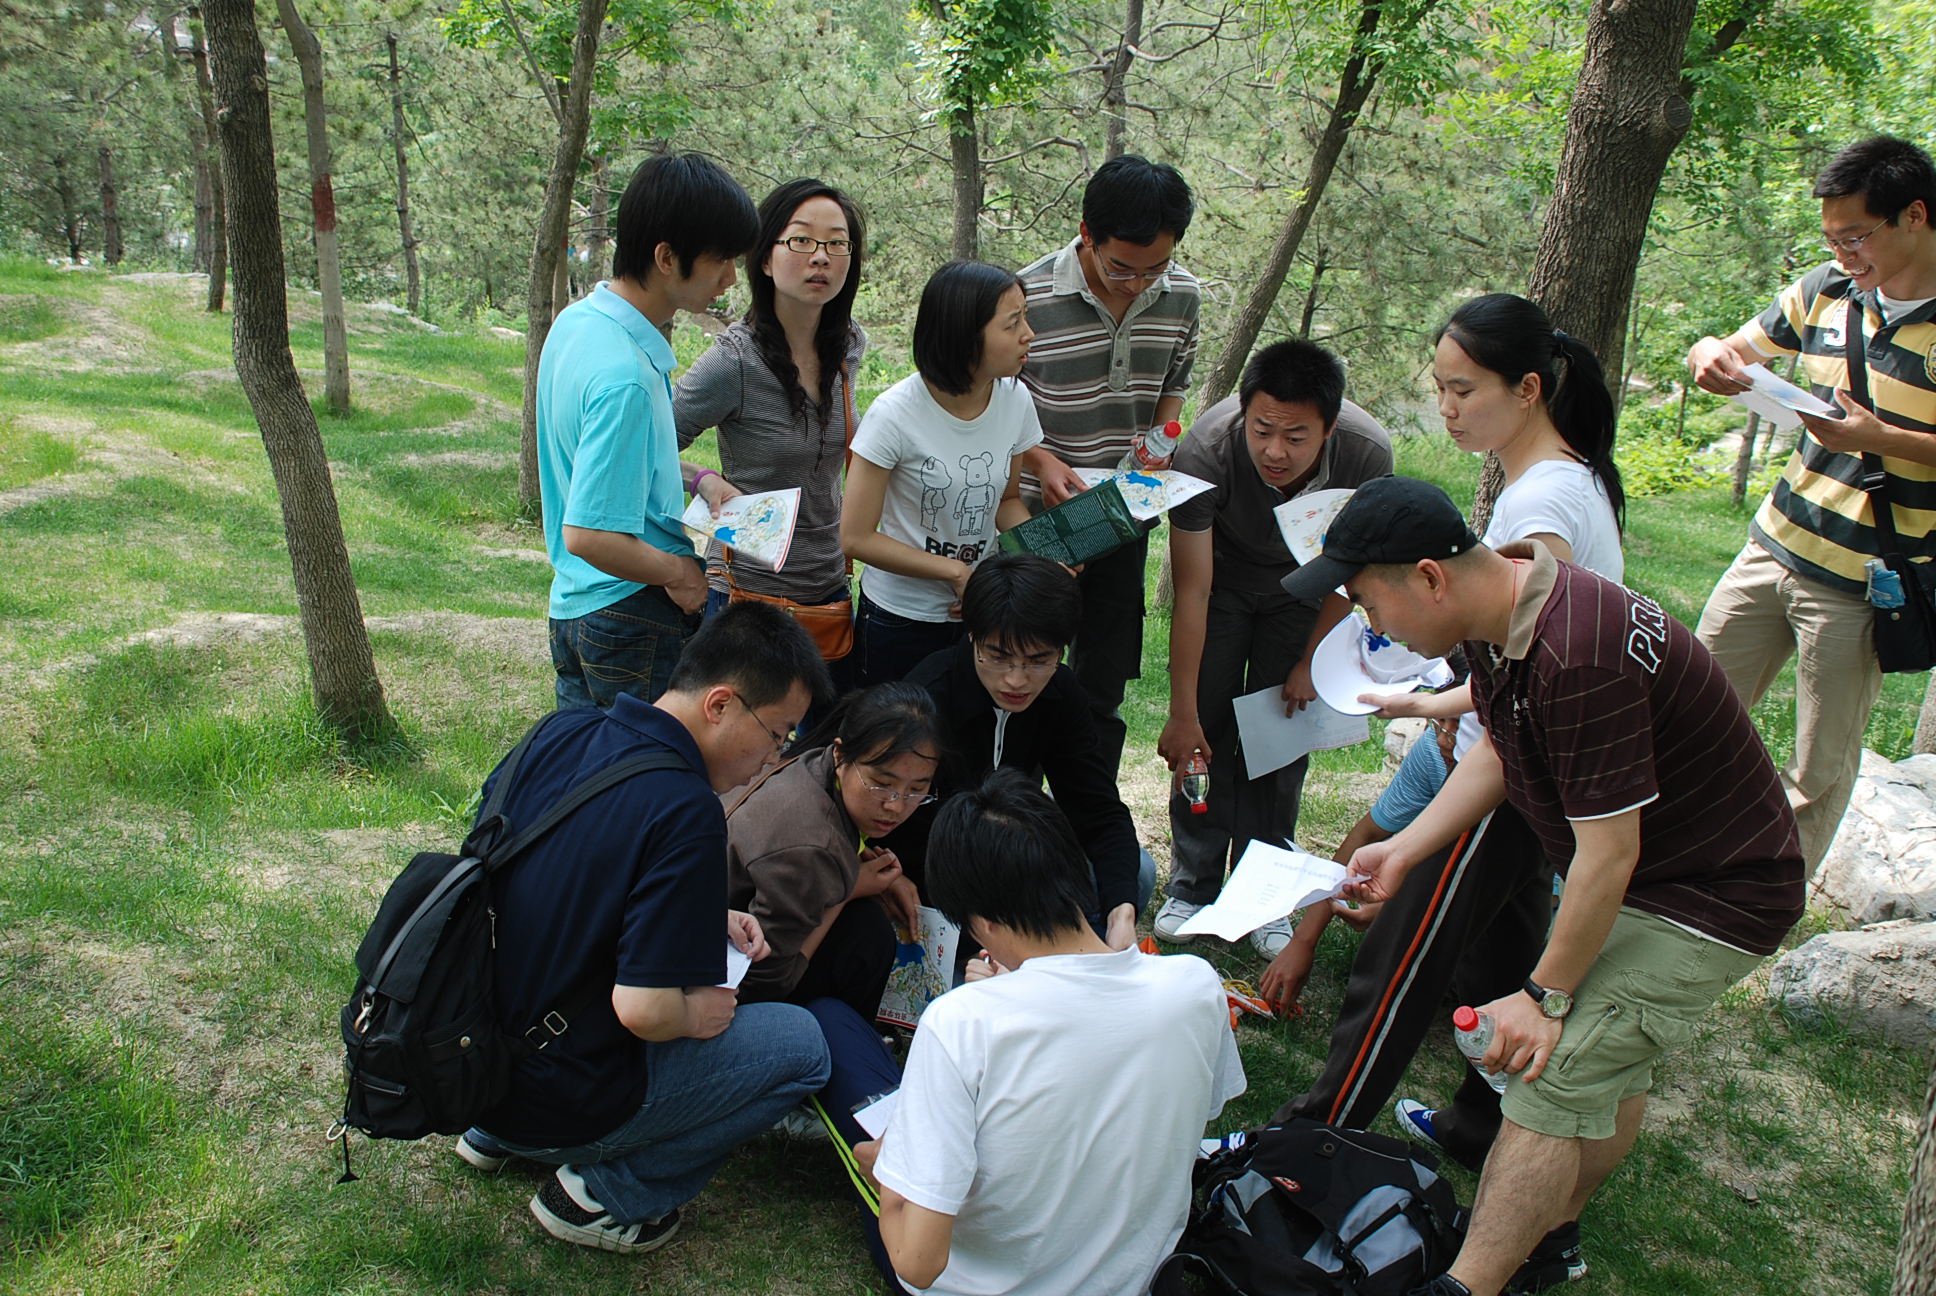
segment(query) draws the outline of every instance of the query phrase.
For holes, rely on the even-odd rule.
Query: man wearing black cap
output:
[[[1688,1039],[1718,996],[1773,951],[1803,910],[1803,873],[1793,816],[1765,748],[1726,678],[1691,633],[1649,600],[1525,542],[1492,551],[1477,542],[1449,497],[1431,484],[1395,477],[1363,486],[1330,527],[1323,554],[1284,581],[1292,595],[1313,600],[1341,583],[1378,630],[1431,657],[1462,642],[1472,666],[1472,698],[1487,732],[1412,826],[1352,857],[1350,897],[1368,902],[1395,897],[1409,869],[1509,800],[1569,881],[1543,955],[1523,989],[1481,1006],[1495,1029],[1483,1066],[1515,1074],[1503,1098],[1504,1124],[1485,1166],[1466,1243],[1449,1272],[1413,1296],[1483,1296],[1540,1289],[1578,1275],[1538,1263],[1542,1239],[1576,1223],[1581,1207],[1624,1156],[1639,1128],[1654,1061],[1665,1046]]]

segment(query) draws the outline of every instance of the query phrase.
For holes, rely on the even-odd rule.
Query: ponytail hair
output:
[[[1600,362],[1592,349],[1580,340],[1555,328],[1542,308],[1524,297],[1504,293],[1479,296],[1459,307],[1434,340],[1451,337],[1475,363],[1498,374],[1513,387],[1529,372],[1538,379],[1540,397],[1563,440],[1599,481],[1624,532],[1625,496],[1614,454],[1616,413]]]
[[[838,740],[843,761],[879,764],[910,752],[934,757],[938,762],[947,754],[944,728],[933,699],[925,688],[903,681],[895,681],[847,693],[799,743],[798,752],[827,747]]]

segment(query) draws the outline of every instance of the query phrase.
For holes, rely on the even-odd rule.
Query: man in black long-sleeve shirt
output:
[[[907,678],[932,694],[945,723],[950,749],[934,788],[939,797],[975,784],[994,767],[1015,768],[1047,779],[1049,789],[1086,849],[1093,871],[1098,902],[1090,918],[1111,948],[1125,948],[1136,940],[1135,922],[1154,885],[1154,864],[1139,848],[1133,823],[1104,754],[1094,714],[1073,671],[1060,660],[1080,621],[1080,593],[1075,579],[1063,566],[1041,556],[999,554],[982,562],[967,585],[961,606],[966,639],[925,659]],[[895,834],[895,848],[909,874],[919,881],[931,811],[924,811]]]

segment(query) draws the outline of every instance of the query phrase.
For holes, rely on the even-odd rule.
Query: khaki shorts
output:
[[[1759,965],[1761,958],[1696,935],[1653,915],[1622,906],[1604,946],[1578,990],[1558,1045],[1537,1081],[1509,1083],[1501,1106],[1504,1116],[1523,1128],[1558,1138],[1601,1139],[1612,1137],[1619,1103],[1651,1089],[1654,1063],[1664,1050],[1689,1040],[1720,994]]]

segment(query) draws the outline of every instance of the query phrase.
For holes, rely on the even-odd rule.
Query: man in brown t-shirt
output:
[[[1349,608],[1341,598],[1315,609],[1285,595],[1279,581],[1297,566],[1271,510],[1307,492],[1351,487],[1392,472],[1390,436],[1369,414],[1344,398],[1346,374],[1338,358],[1307,340],[1288,340],[1263,347],[1247,364],[1237,393],[1202,412],[1176,452],[1172,466],[1213,486],[1170,512],[1174,607],[1171,623],[1169,709],[1157,750],[1175,772],[1200,753],[1210,769],[1206,812],[1193,814],[1189,801],[1173,788],[1171,800],[1172,860],[1167,900],[1154,920],[1154,932],[1165,941],[1188,941],[1179,929],[1197,911],[1218,898],[1231,857],[1255,837],[1272,842],[1295,831],[1307,759],[1250,778],[1241,748],[1233,701],[1265,687],[1277,687],[1289,713],[1317,697],[1310,675],[1311,652]],[[1288,919],[1277,919],[1250,934],[1258,955],[1273,959],[1291,939]]]
[[[1525,989],[1481,1007],[1495,1029],[1483,1066],[1516,1074],[1503,1099],[1504,1124],[1485,1166],[1471,1228],[1459,1257],[1421,1296],[1495,1296],[1550,1231],[1571,1221],[1632,1145],[1659,1052],[1689,1037],[1717,997],[1772,952],[1803,911],[1803,870],[1793,814],[1765,748],[1726,678],[1691,633],[1648,599],[1528,544],[1485,549],[1441,489],[1412,479],[1392,478],[1363,486],[1328,530],[1324,553],[1285,583],[1304,598],[1342,584],[1378,630],[1429,656],[1463,641],[1485,734],[1410,828],[1353,856],[1351,898],[1377,901],[1393,896],[1408,869],[1507,799],[1532,827],[1568,882],[1547,946]]]

